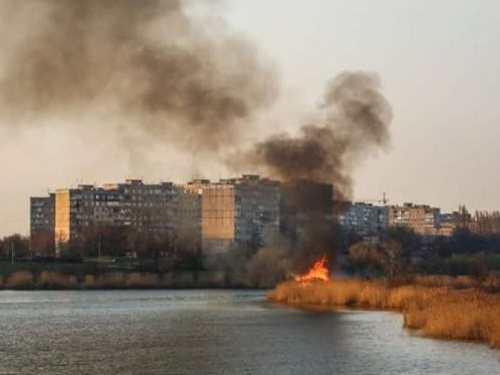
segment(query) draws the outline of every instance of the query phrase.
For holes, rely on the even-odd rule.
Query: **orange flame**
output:
[[[325,254],[321,259],[315,262],[313,266],[309,271],[302,275],[296,276],[294,280],[301,282],[305,282],[317,280],[328,282],[330,279],[329,274],[329,270],[326,266],[327,260]]]

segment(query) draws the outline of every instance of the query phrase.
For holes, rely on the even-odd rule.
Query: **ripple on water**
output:
[[[478,344],[441,341],[415,337],[401,326],[401,316],[396,313],[340,311],[315,312],[274,305],[264,301],[264,293],[257,291],[108,291],[62,292],[0,292],[0,373],[75,374],[356,374],[496,374],[500,367],[498,352]]]

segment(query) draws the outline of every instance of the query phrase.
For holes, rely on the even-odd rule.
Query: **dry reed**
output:
[[[8,277],[0,276],[0,289],[28,289],[32,290],[39,289],[43,290],[52,289],[72,290],[75,289],[139,289],[182,288],[221,288],[229,286],[228,285],[226,272],[202,272],[198,273],[186,271],[184,272],[172,272],[161,275],[156,273],[128,272],[113,271],[97,275],[93,274],[81,275],[81,279],[76,276],[56,271],[43,271],[38,275],[27,270],[13,273]]]
[[[59,272],[43,271],[40,275],[37,284],[37,289],[78,289],[79,285],[77,281],[76,276],[72,275],[66,275]]]
[[[93,275],[86,275],[83,285],[83,288],[88,289],[121,289],[125,288],[126,284],[126,275],[121,272],[112,272],[97,276]]]
[[[136,289],[147,289],[158,288],[160,285],[160,279],[157,274],[145,273],[141,273],[135,272],[130,274],[126,278],[126,287]]]
[[[283,303],[306,306],[344,306],[364,308],[389,309],[395,309],[401,311],[404,315],[404,323],[405,327],[421,330],[421,334],[428,337],[451,339],[476,340],[486,342],[493,346],[500,347],[500,295],[487,293],[474,289],[455,289],[448,286],[431,287],[419,284],[390,287],[384,281],[366,281],[347,279],[324,282],[300,283],[292,281],[279,284],[268,296],[268,300]]]
[[[11,274],[7,279],[5,285],[5,289],[32,289],[34,285],[34,281],[33,274],[29,271],[18,271]]]

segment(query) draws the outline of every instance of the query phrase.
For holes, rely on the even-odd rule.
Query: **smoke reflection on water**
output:
[[[460,373],[491,374],[496,372],[498,364],[496,352],[477,344],[436,341],[414,337],[401,327],[401,317],[397,314],[378,312],[329,311],[315,312],[265,303],[263,292],[253,291],[92,291],[88,292],[0,292],[0,329],[2,336],[0,351],[0,373],[73,374],[242,374],[421,374],[426,373],[453,374]]]

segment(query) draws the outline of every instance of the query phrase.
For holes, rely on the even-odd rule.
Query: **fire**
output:
[[[329,270],[326,266],[327,260],[325,254],[321,259],[315,262],[313,266],[309,271],[302,275],[296,276],[294,280],[301,282],[305,282],[317,280],[328,282],[330,279],[329,274]]]

